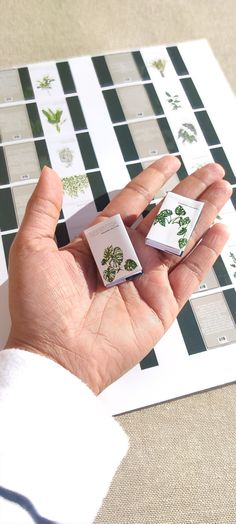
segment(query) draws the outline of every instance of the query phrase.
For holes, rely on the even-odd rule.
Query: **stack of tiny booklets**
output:
[[[53,167],[61,176],[64,192],[63,206],[56,231],[57,246],[63,246],[88,227],[94,218],[125,185],[155,160],[166,154],[177,156],[181,162],[181,168],[157,193],[144,214],[153,208],[166,194],[171,195],[176,184],[193,173],[198,168],[212,161],[220,162],[226,170],[225,178],[233,186],[233,195],[217,217],[217,221],[227,224],[231,232],[230,239],[212,269],[184,307],[172,326],[161,340],[139,364],[101,394],[101,398],[114,414],[123,412],[234,381],[236,377],[236,293],[236,229],[235,225],[236,189],[236,159],[235,136],[236,109],[235,98],[207,42],[202,40],[104,54],[31,64],[0,71],[0,347],[4,346],[10,327],[8,307],[8,262],[9,250],[22,220],[27,202],[35,187],[42,167],[46,164]],[[191,229],[198,217],[199,210],[187,206],[181,197],[177,203],[166,201],[150,233],[152,241],[156,242],[155,231],[159,230],[157,247],[172,251],[174,234],[176,254],[181,255],[191,234]],[[107,237],[99,257],[100,271],[106,285],[113,285],[115,279],[132,277],[142,270],[133,251]]]

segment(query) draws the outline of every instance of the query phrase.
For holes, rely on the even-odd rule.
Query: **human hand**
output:
[[[210,164],[200,169],[177,185],[174,191],[182,195],[205,202],[203,211],[182,258],[167,254],[145,245],[144,240],[159,206],[151,211],[140,223],[135,230],[130,228],[159,189],[180,167],[177,158],[169,156],[156,161],[131,182],[115,197],[98,217],[96,222],[120,213],[125,223],[144,271],[143,276],[106,290],[101,281],[91,253],[83,234],[64,248],[58,249],[54,240],[54,234],[62,203],[62,184],[56,173],[48,168],[44,168],[37,186],[28,204],[24,219],[10,252],[9,275],[10,310],[12,323],[11,331],[6,347],[18,347],[44,355],[54,360],[83,380],[97,394],[143,358],[160,339],[175,319],[180,310],[207,273],[221,251],[228,237],[227,228],[220,223],[210,227],[216,216],[231,194],[231,186],[222,179],[224,172],[220,165]],[[192,250],[202,237],[201,242]]]

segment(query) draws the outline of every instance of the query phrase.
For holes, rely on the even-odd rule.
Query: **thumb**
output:
[[[63,190],[61,181],[58,175],[49,167],[45,166],[43,169],[37,185],[27,205],[24,217],[18,234],[25,239],[48,238],[53,239],[58,219],[60,214],[62,203]]]

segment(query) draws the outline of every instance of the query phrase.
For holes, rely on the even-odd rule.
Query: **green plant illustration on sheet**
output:
[[[67,168],[71,166],[73,162],[74,154],[72,150],[68,147],[64,147],[58,151],[58,153],[60,160]]]
[[[168,209],[160,211],[156,216],[154,220],[153,225],[159,224],[164,227],[170,225],[177,224],[178,226],[177,235],[182,238],[178,238],[178,244],[180,249],[184,249],[187,244],[188,240],[186,237],[188,226],[191,222],[190,217],[186,216],[186,212],[183,206],[179,205],[175,208],[174,214],[172,210]]]
[[[137,263],[132,259],[128,259],[123,263],[124,255],[122,249],[118,246],[114,247],[111,245],[106,247],[104,251],[102,260],[101,264],[106,267],[103,272],[103,276],[106,281],[111,282],[113,281],[120,270],[133,271],[137,267]]]
[[[54,78],[50,78],[50,76],[48,75],[44,75],[41,80],[37,80],[37,87],[38,89],[47,90],[50,94],[50,90],[52,89],[52,84],[55,80]]]
[[[232,267],[235,269],[236,269],[236,255],[232,252],[230,252],[230,255],[229,255],[231,259],[232,263],[229,265]],[[233,274],[234,278],[236,278],[236,270]]]
[[[57,132],[60,133],[62,124],[66,121],[66,119],[62,120],[63,109],[56,109],[54,112],[51,108],[46,109],[48,110],[44,109],[42,111],[44,115],[47,119],[48,123],[52,125],[56,128]]]
[[[171,96],[172,95],[168,92],[165,92],[167,99],[168,103],[172,106],[172,110],[179,110],[177,109],[181,108],[181,104],[179,95],[175,95]]]
[[[181,128],[179,130],[178,135],[178,139],[182,139],[182,143],[188,142],[190,144],[194,143],[192,142],[197,142],[197,133],[196,129],[193,124],[189,123],[183,123]]]
[[[151,66],[156,68],[160,73],[162,77],[165,77],[164,72],[166,65],[166,60],[162,59],[160,59],[152,61]]]
[[[68,177],[66,177],[62,178],[63,189],[66,194],[72,198],[77,198],[80,192],[81,193],[85,193],[85,191],[89,186],[89,181],[87,175],[83,174],[79,174],[81,175],[75,175]]]

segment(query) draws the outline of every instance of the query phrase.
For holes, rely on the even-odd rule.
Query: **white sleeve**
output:
[[[129,439],[118,424],[105,409],[101,402],[86,385],[58,364],[44,357],[20,349],[0,350],[0,522],[7,524],[24,524],[38,521],[31,518],[34,511],[50,521],[62,524],[92,524],[117,468],[127,451]],[[15,500],[15,503],[8,503],[9,498]],[[26,511],[27,503],[32,509]]]

